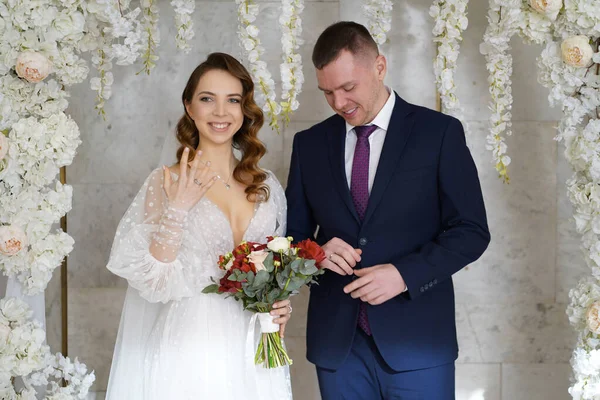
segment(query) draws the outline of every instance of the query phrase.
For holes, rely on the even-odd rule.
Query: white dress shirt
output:
[[[370,146],[369,161],[369,194],[371,192],[384,142],[395,104],[395,93],[388,88],[386,88],[389,94],[388,99],[383,107],[377,115],[369,125],[377,125],[378,128],[368,137]],[[355,149],[357,141],[357,136],[353,126],[346,122],[345,160],[345,170],[349,188],[351,184],[352,169]]]

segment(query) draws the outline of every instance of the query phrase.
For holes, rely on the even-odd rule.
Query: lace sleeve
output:
[[[148,178],[122,219],[117,230],[107,268],[113,273],[126,279],[130,286],[138,290],[141,296],[151,302],[165,302],[195,295],[192,263],[182,242],[182,238],[186,233],[185,216],[169,210],[163,187],[163,171],[157,168]],[[161,254],[160,259],[155,258],[152,254]],[[153,249],[159,245],[160,249]]]
[[[270,173],[272,182],[270,186],[271,193],[270,194],[277,213],[277,220],[275,236],[285,236],[287,229],[287,203],[284,190],[276,177],[273,173]]]

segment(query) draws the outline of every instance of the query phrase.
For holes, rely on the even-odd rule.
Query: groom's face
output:
[[[320,90],[322,90],[331,108],[351,125],[355,126],[367,124],[373,120],[379,111],[380,96],[385,89],[383,82],[386,70],[385,57],[374,54],[354,55],[348,51],[343,50],[337,59],[328,64],[320,70],[317,70],[317,78]]]

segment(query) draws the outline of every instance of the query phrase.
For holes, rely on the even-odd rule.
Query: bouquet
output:
[[[242,303],[244,309],[252,311],[260,321],[262,334],[255,355],[255,365],[263,364],[265,368],[274,368],[292,364],[279,335],[279,326],[271,321],[273,317],[269,314],[275,302],[288,299],[290,295],[296,294],[303,285],[316,283],[315,277],[325,272],[318,264],[326,258],[323,250],[315,241],[307,240],[292,245],[292,237],[268,237],[266,244],[243,242],[231,252],[219,257],[218,265],[226,273],[218,282],[206,287],[202,293],[225,294]],[[250,324],[256,323],[254,317]]]

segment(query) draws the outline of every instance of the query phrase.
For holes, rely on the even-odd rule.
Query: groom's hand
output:
[[[361,259],[362,249],[355,249],[344,241],[338,238],[334,238],[322,246],[326,256],[326,259],[320,263],[322,267],[328,269],[341,275],[352,275],[354,271],[353,269]]]
[[[394,265],[390,264],[382,264],[366,268],[358,269],[353,272],[360,277],[343,288],[345,293],[350,293],[353,298],[359,298],[364,302],[374,305],[379,305],[400,294],[406,289],[406,285],[401,275]]]

